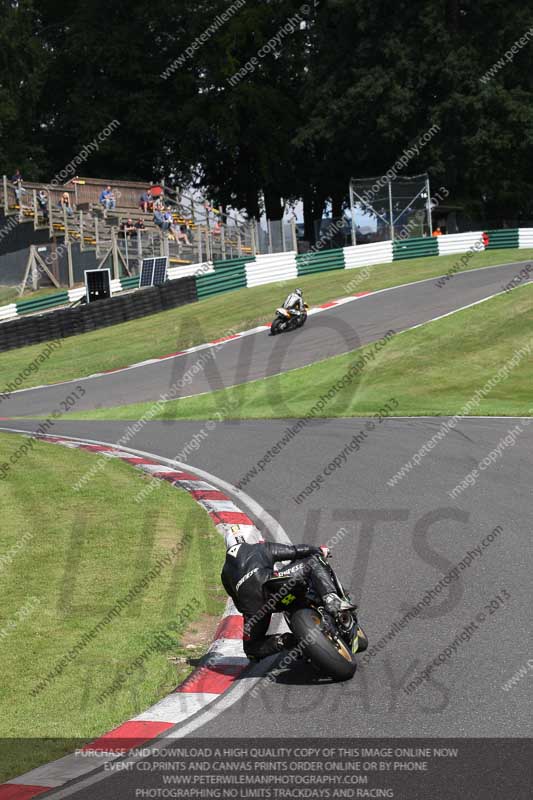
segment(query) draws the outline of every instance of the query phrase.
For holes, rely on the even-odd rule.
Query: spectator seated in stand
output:
[[[153,199],[151,189],[149,189],[143,193],[140,198],[140,209],[146,213],[149,211],[153,211]]]
[[[168,220],[165,219],[165,216],[161,210],[155,207],[153,219],[155,225],[163,231],[168,231],[170,226]]]
[[[163,215],[165,223],[165,228],[176,242],[178,241],[176,234],[177,227],[175,224],[172,212],[168,206]]]
[[[176,242],[182,242],[188,246],[192,246],[192,243],[189,238],[187,228],[185,225],[178,225],[180,226],[175,225],[173,228],[173,232]]]
[[[65,210],[68,216],[72,216],[74,212],[71,205],[69,193],[68,192],[64,192],[61,197],[58,204],[60,209]]]
[[[109,184],[101,193],[99,197],[99,201],[106,211],[114,209],[116,204],[114,195],[112,189]]]
[[[438,227],[433,231],[432,236],[434,237],[438,237],[442,235],[443,235],[440,227]]]
[[[139,230],[141,231],[145,230],[145,225],[142,219],[140,217],[135,224],[135,230]]]

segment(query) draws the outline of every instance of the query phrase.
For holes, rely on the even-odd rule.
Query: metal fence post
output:
[[[198,226],[196,229],[198,241],[198,263],[202,263],[202,237],[201,230]]]
[[[3,197],[4,213],[6,217],[9,212],[8,191],[8,187],[7,176],[3,174]]]
[[[38,220],[37,193],[36,189],[32,189],[33,199],[34,221],[34,229],[37,229],[38,225]]]
[[[430,184],[429,175],[426,180],[427,204],[428,221],[429,229],[429,236],[431,236],[433,232],[432,213],[431,199]]]
[[[294,217],[290,219],[291,229],[291,233],[292,239],[293,249],[296,253],[298,250],[297,238],[296,227],[296,222],[294,218]]]
[[[352,246],[355,246],[357,242],[356,239],[356,231],[355,208],[354,197],[353,192],[351,180],[350,179],[349,190],[350,205],[351,221],[351,232]]]
[[[114,279],[119,279],[120,276],[119,271],[118,245],[117,242],[116,230],[113,226],[111,229],[112,251],[113,271],[113,275]]]
[[[100,255],[99,248],[99,221],[98,217],[94,217],[95,231],[95,250],[97,259]]]
[[[48,217],[49,237],[52,238],[54,232],[53,227],[53,218],[52,220],[53,215],[52,200],[50,190],[47,190],[47,201]]]
[[[139,229],[137,229],[137,242],[138,264],[138,271],[140,275],[142,263],[142,231]]]
[[[33,245],[31,248],[31,273],[32,287],[33,291],[37,291],[39,283],[39,273],[36,261],[35,254],[35,249]]]
[[[68,272],[69,288],[72,288],[74,284],[73,265],[72,256],[72,252],[70,239],[67,238],[66,244],[67,250]]]
[[[390,229],[391,241],[394,241],[394,226],[393,209],[392,188],[392,184],[390,179],[388,183],[389,193],[389,202],[390,224]]]

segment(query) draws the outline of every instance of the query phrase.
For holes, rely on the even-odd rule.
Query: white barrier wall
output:
[[[0,307],[0,321],[8,320],[17,317],[17,308],[15,303],[4,305],[4,306]]]
[[[479,250],[485,250],[482,239],[483,231],[477,231],[471,232],[445,235],[438,237],[438,245],[439,255],[447,255],[457,253],[465,253],[475,247]]]
[[[287,280],[296,279],[298,275],[296,259],[296,253],[292,250],[291,252],[261,255],[256,256],[256,260],[245,264],[247,286],[250,287]]]
[[[213,273],[215,270],[212,262],[207,262],[200,264],[195,264],[172,267],[168,267],[167,276],[169,280],[173,280],[193,275],[203,275]]]
[[[349,269],[383,263],[391,263],[393,260],[393,245],[392,241],[384,241],[375,243],[346,247],[344,249],[344,255],[345,269]]]
[[[533,228],[520,228],[519,231],[519,248],[533,248]]]

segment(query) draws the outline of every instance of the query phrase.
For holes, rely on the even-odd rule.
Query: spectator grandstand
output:
[[[17,172],[18,180],[4,176],[0,190],[0,209],[4,217],[0,224],[7,234],[22,225],[42,235],[34,239],[28,234],[23,240],[29,244],[59,243],[68,253],[74,245],[74,253],[94,253],[93,268],[111,259],[114,277],[137,274],[142,258],[167,254],[173,266],[256,254],[260,237],[258,225],[235,215],[230,218],[213,209],[203,198],[198,199],[163,185],[148,185],[143,182],[113,180],[112,184],[104,179],[74,177],[63,185],[22,182],[22,176]],[[166,225],[160,227],[155,223],[153,209],[161,206]],[[74,285],[73,270],[69,268],[68,286]],[[0,284],[7,282],[2,277],[2,266],[0,262]],[[88,259],[84,257],[84,268],[88,268]],[[138,222],[133,226],[133,214]],[[49,267],[54,273],[54,263]]]

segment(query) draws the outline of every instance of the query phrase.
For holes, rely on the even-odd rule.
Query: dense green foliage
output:
[[[357,0],[254,0],[168,0],[163,4],[148,4],[140,0],[73,0],[67,5],[54,0],[0,0],[0,169],[10,175],[19,166],[26,178],[50,179],[114,118],[121,124],[78,171],[86,175],[145,179],[172,175],[185,184],[193,174],[217,202],[236,204],[256,216],[263,200],[270,218],[281,216],[281,199],[304,196],[307,221],[320,216],[324,200],[330,196],[337,211],[345,198],[349,176],[380,175],[434,123],[442,129],[408,166],[407,173],[429,170],[433,181],[449,188],[451,201],[489,219],[532,217],[533,176],[533,33],[529,7],[518,0],[445,0],[442,4],[429,0]],[[484,82],[481,77],[530,29],[532,38]],[[278,40],[270,52],[257,56],[262,47],[274,36]],[[232,82],[233,76],[255,58],[251,69]],[[217,15],[230,10],[227,22]]]

